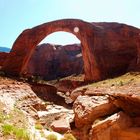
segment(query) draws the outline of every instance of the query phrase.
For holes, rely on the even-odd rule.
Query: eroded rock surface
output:
[[[71,130],[70,126],[70,122],[68,118],[68,116],[67,118],[64,114],[62,117],[57,120],[54,120],[51,125],[51,129],[56,132],[62,133],[66,133],[67,131]]]
[[[64,106],[66,107],[70,107],[65,103],[65,99],[62,97],[58,95],[60,94],[57,94],[57,88],[51,85],[43,84],[32,84],[31,87],[35,94],[39,97],[45,101],[53,102],[55,104]]]
[[[140,135],[139,130],[140,132],[140,127],[134,127],[133,121],[132,120],[129,116],[122,112],[119,112],[104,120],[99,122],[99,123],[93,125],[92,128],[92,135],[90,140],[117,140],[115,139],[124,140],[138,140],[140,139]]]
[[[86,96],[79,96],[74,103],[73,107],[75,115],[75,124],[77,128],[82,127],[86,125],[92,124],[96,119],[104,116],[109,115],[117,111],[118,110],[116,106],[110,101],[109,102],[109,98],[105,96],[90,96],[92,97]]]

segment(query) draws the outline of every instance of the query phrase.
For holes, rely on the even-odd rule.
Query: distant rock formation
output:
[[[81,51],[81,46],[77,44],[67,45],[63,46],[59,45],[46,44],[42,44],[38,46],[37,47],[29,62],[27,67],[28,69],[28,73],[29,77],[31,75],[40,76],[45,79],[48,80],[57,79],[55,78],[60,78],[74,74],[80,74],[82,71],[83,67],[83,63]]]
[[[10,48],[0,46],[0,52],[10,52]]]

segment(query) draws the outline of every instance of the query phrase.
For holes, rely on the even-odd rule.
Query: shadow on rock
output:
[[[71,108],[69,107],[71,106],[65,103],[65,99],[57,94],[57,88],[51,85],[43,84],[31,84],[32,91],[33,90],[36,94],[36,95],[42,99],[47,102],[52,102],[57,105],[61,105],[67,108]]]

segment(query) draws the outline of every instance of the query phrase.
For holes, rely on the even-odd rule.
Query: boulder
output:
[[[91,132],[91,135],[90,140],[121,140],[138,140],[140,139],[140,135],[139,130],[140,132],[140,127],[133,127],[133,122],[131,118],[129,116],[122,112],[118,112],[120,113],[117,113],[95,124],[93,124]]]
[[[119,108],[120,108],[124,111],[131,116],[135,117],[140,115],[140,110],[138,106],[140,106],[140,74],[139,72],[136,72],[132,73],[128,73],[119,77],[113,78],[115,79],[110,79],[98,82],[99,83],[93,83],[93,84],[81,87],[78,88],[73,91],[72,92],[70,96],[73,100],[74,102],[79,95],[98,96],[105,96],[105,95],[109,96],[110,100],[112,100],[112,103]]]
[[[112,99],[115,101],[113,101],[116,106],[123,109],[124,111],[132,117],[140,116],[140,108],[139,110],[140,102],[140,84],[135,84],[137,85],[133,85],[125,87],[126,86],[122,87],[121,87],[111,91],[110,94],[111,97],[112,95]]]
[[[92,124],[96,119],[104,116],[109,115],[117,111],[118,110],[116,106],[111,102],[109,100],[107,96],[90,96],[92,97],[86,96],[78,96],[78,97],[74,103],[73,107],[75,115],[75,124],[77,128],[83,127],[83,126]]]
[[[68,119],[69,118],[64,117],[62,118],[61,118],[52,122],[52,124],[50,126],[53,131],[60,133],[65,133],[72,128],[70,128],[70,123]]]
[[[84,83],[85,85],[84,81],[76,81],[69,78],[70,79],[64,79],[59,81],[54,84],[55,86],[56,88],[57,86],[58,91],[66,93],[66,92],[70,92],[74,90],[74,89],[83,85]]]
[[[57,104],[61,104],[61,102],[64,102],[64,99],[58,95],[57,94],[57,88],[53,87],[55,86],[45,84],[41,84],[37,83],[39,84],[32,84],[31,87],[34,92],[35,93],[41,98],[47,101],[51,102],[55,102]]]
[[[36,92],[36,95],[47,102],[53,102],[55,104],[63,106],[67,108],[71,108],[72,107],[65,102],[65,98],[64,97],[59,95],[59,92],[57,92],[57,88],[51,85],[47,84],[42,84],[38,83],[36,84],[31,84],[31,87],[34,92],[35,94]]]
[[[140,73],[139,72],[129,73],[128,73],[119,77],[102,81],[81,87],[77,88],[71,93],[71,97],[75,102],[74,101],[75,122],[77,128],[75,132],[74,131],[75,136],[81,140],[117,140],[115,139],[124,140],[139,140],[140,138],[140,133],[139,135],[140,127],[140,108],[139,110],[140,102]],[[108,108],[108,110],[106,109],[107,105],[107,102],[119,109],[109,114],[104,114],[109,112],[114,110]],[[114,113],[118,111],[122,111],[118,113]],[[101,101],[102,97],[104,97],[103,100],[102,99]]]

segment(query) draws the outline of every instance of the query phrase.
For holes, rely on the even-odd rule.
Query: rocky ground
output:
[[[140,140],[140,107],[139,109],[140,101],[140,73],[134,72],[132,73],[128,73],[122,76],[116,78],[104,80],[104,81],[88,84],[84,83],[83,76],[77,77],[70,77],[57,81],[51,81],[47,85],[42,82],[36,83],[27,83],[20,80],[17,80],[4,77],[0,77],[0,140],[23,139],[28,140],[47,140],[45,139],[51,140],[50,136],[51,137],[56,137],[60,140],[119,140]],[[76,137],[74,139],[73,135]]]
[[[139,99],[140,91],[140,73],[128,73],[124,75],[117,78],[112,79],[108,79],[100,82],[95,83],[75,89],[70,95],[74,102],[73,109],[74,109],[75,117],[75,125],[78,129],[77,128],[76,133],[77,137],[79,133],[79,139],[82,140],[90,139],[91,140],[117,140],[115,139],[124,140],[139,140],[140,138],[140,132],[139,134],[140,128],[140,107],[139,109],[140,101],[140,97]],[[80,133],[83,131],[83,134]]]
[[[66,120],[66,119],[70,120],[73,119],[73,111],[62,106],[56,105],[49,101],[45,101],[39,98],[31,88],[32,86],[26,83],[21,82],[4,77],[0,77],[0,140],[22,139],[43,140],[45,139],[52,134],[58,137],[58,140],[64,137],[58,133],[52,132],[51,131],[51,126],[52,128],[53,126],[55,130],[54,121],[55,121],[62,118]],[[67,127],[66,130],[62,128],[62,132],[63,131],[69,130],[68,129]],[[4,129],[5,127],[6,125],[6,130]],[[17,129],[15,133],[15,128]]]

